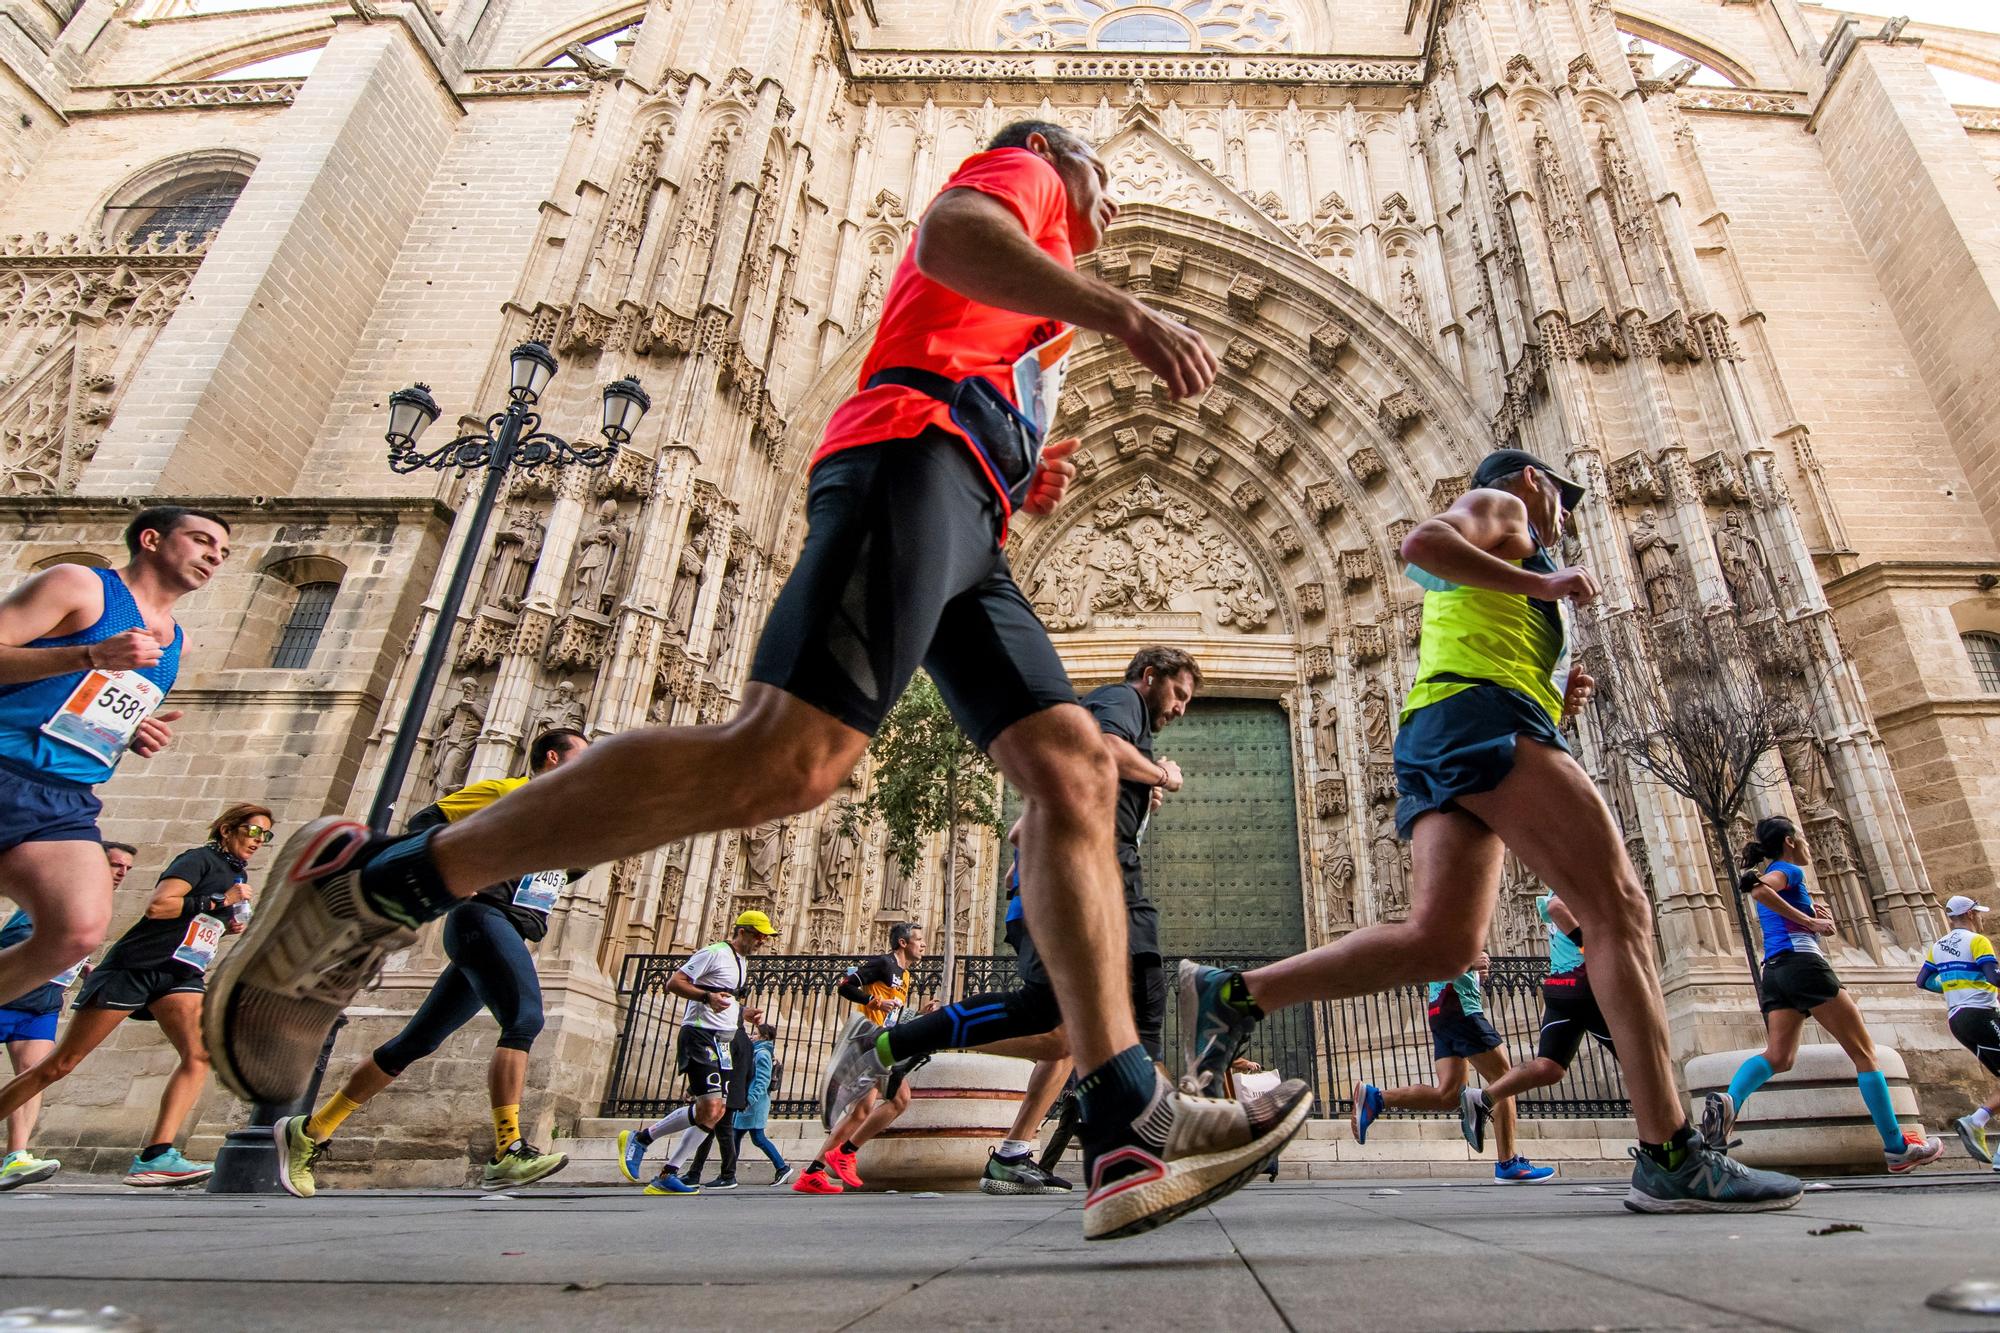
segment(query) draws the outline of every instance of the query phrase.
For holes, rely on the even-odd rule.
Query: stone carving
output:
[[[1030,600],[1051,629],[1081,630],[1102,614],[1198,613],[1207,621],[1247,632],[1263,627],[1276,607],[1262,578],[1239,545],[1201,507],[1165,489],[1148,475],[1098,505],[1090,520],[1080,521],[1051,546],[1026,583]]]
[[[1678,567],[1675,558],[1679,547],[1659,531],[1656,515],[1648,508],[1631,531],[1631,546],[1638,563],[1641,584],[1645,591],[1651,614],[1656,617],[1668,616],[1680,610]]]
[[[594,79],[589,71],[579,68],[547,68],[545,69],[479,73],[473,76],[471,92],[478,95],[518,95],[541,96],[563,93],[585,93],[591,89]]]
[[[1353,857],[1329,837],[1319,848],[1326,925],[1329,931],[1354,925],[1353,892],[1356,869]]]
[[[1316,817],[1330,819],[1346,814],[1349,808],[1346,778],[1339,776],[1319,778],[1314,787],[1314,809]]]
[[[1293,409],[1307,420],[1317,422],[1331,407],[1331,400],[1324,392],[1312,385],[1303,385],[1292,395],[1291,402]]]
[[[1369,484],[1385,475],[1386,466],[1379,452],[1372,446],[1361,446],[1349,458],[1349,467],[1358,481],[1365,485]]]
[[[1333,85],[1357,82],[1375,84],[1417,84],[1424,75],[1420,58],[1377,57],[1247,56],[1167,52],[1128,53],[1112,52],[1059,55],[1040,50],[976,55],[919,53],[877,53],[855,50],[848,57],[856,81],[1038,81],[1049,82],[1147,79],[1151,83],[1181,84],[1233,80],[1286,84]]]
[[[1328,479],[1307,484],[1306,490],[1307,505],[1316,523],[1323,526],[1329,520],[1338,517],[1344,507],[1344,501],[1338,484]]]
[[[869,268],[856,298],[853,328],[857,331],[873,324],[881,308],[885,287],[885,279],[882,265],[878,261]]]
[[[534,734],[559,729],[582,730],[586,715],[584,702],[578,695],[577,686],[568,679],[557,683],[544,698],[533,729]]]
[[[1238,337],[1231,340],[1224,350],[1222,358],[1225,364],[1240,372],[1248,372],[1254,367],[1263,350],[1261,344],[1249,338]]]
[[[1409,869],[1406,847],[1395,838],[1393,808],[1385,808],[1370,845],[1371,870],[1376,919],[1380,921],[1400,921],[1407,918],[1410,908]]]
[[[1184,253],[1175,247],[1161,246],[1155,250],[1150,261],[1149,272],[1152,285],[1156,290],[1170,292],[1178,288],[1185,259]]]
[[[1261,486],[1253,481],[1245,481],[1233,490],[1230,497],[1232,506],[1239,512],[1248,513],[1264,501],[1265,495]]]
[[[1309,335],[1308,350],[1311,361],[1321,369],[1330,371],[1336,368],[1339,354],[1349,341],[1349,335],[1345,328],[1331,321],[1322,324]]]
[[[1288,559],[1294,558],[1302,552],[1303,544],[1295,528],[1290,525],[1282,525],[1271,532],[1270,537],[1273,546],[1281,557]]]
[[[826,811],[819,829],[810,898],[813,905],[844,903],[853,881],[858,849],[857,836],[845,829],[852,802],[837,799]]]
[[[1742,513],[1731,512],[1725,515],[1715,537],[1717,552],[1723,575],[1740,615],[1749,616],[1774,608],[1775,602],[1771,589],[1771,577],[1759,541],[1749,532]]]
[[[510,511],[506,530],[496,536],[494,562],[489,580],[486,601],[509,611],[519,611],[546,536],[546,528],[538,511],[531,507],[523,506]]]
[[[1304,667],[1307,680],[1315,682],[1330,679],[1334,673],[1334,661],[1331,648],[1324,644],[1317,644],[1308,647],[1305,652]]]
[[[1393,705],[1380,675],[1369,677],[1360,697],[1360,711],[1365,755],[1372,760],[1390,758],[1393,750]]]
[[[1338,710],[1331,693],[1314,694],[1310,720],[1315,750],[1320,767],[1326,770],[1334,769],[1339,763],[1338,736],[1340,724]]]
[[[1302,614],[1312,618],[1325,614],[1327,607],[1325,585],[1317,581],[1299,583],[1295,590],[1297,604]]]
[[[1726,111],[1759,114],[1787,114],[1804,115],[1808,110],[1807,99],[1800,94],[1784,92],[1756,92],[1735,88],[1691,86],[1676,91],[1675,103],[1681,110]]]
[[[566,615],[551,628],[547,613],[530,608],[522,613],[520,627],[515,636],[514,651],[530,656],[541,653],[544,664],[552,670],[593,672],[602,665],[610,633],[609,623],[603,617],[581,612]]]
[[[732,561],[725,571],[719,591],[714,624],[710,644],[709,661],[714,665],[722,664],[735,645],[745,584],[744,561]]]
[[[1258,438],[1257,445],[1259,455],[1275,468],[1295,449],[1297,441],[1292,432],[1284,426],[1278,424]]]
[[[774,902],[778,899],[784,864],[788,858],[791,827],[790,820],[780,819],[763,822],[743,831],[742,855],[745,868],[745,893]]]
[[[690,628],[693,611],[704,579],[708,544],[707,528],[703,526],[691,530],[680,552],[676,578],[671,590],[665,616],[668,635],[685,643]]]
[[[303,79],[278,80],[215,80],[187,83],[167,83],[112,90],[109,105],[111,110],[176,110],[194,108],[291,105],[303,84]]]
[[[1227,290],[1227,301],[1232,312],[1241,317],[1255,317],[1268,283],[1263,277],[1255,273],[1245,272],[1237,275],[1231,282]]]
[[[1350,662],[1358,666],[1378,661],[1387,655],[1386,637],[1382,626],[1377,622],[1356,623],[1351,628]]]
[[[619,522],[619,509],[616,500],[605,499],[599,507],[595,525],[579,545],[573,569],[573,579],[569,600],[570,608],[596,614],[607,614],[616,595],[626,540]]]
[[[1338,557],[1343,588],[1351,592],[1365,585],[1375,577],[1375,565],[1371,553],[1365,548],[1349,548],[1341,550]]]
[[[1718,505],[1734,505],[1746,503],[1749,498],[1749,491],[1741,470],[1733,460],[1721,453],[1714,453],[1697,460],[1691,465],[1696,485],[1705,500]]]
[[[486,718],[486,695],[478,681],[469,676],[459,679],[451,703],[443,710],[442,719],[434,743],[434,790],[438,795],[450,792],[464,785],[473,752]]]
[[[1629,504],[1650,501],[1664,501],[1667,497],[1663,481],[1650,460],[1642,453],[1635,453],[1610,464],[1610,484],[1613,496],[1620,502]]]

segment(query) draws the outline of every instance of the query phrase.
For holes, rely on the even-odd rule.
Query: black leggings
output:
[[[897,1063],[945,1050],[982,1046],[1004,1040],[1049,1032],[1063,1023],[1053,988],[1044,981],[1030,981],[1018,990],[975,995],[888,1028],[891,1053]],[[1166,988],[1160,955],[1146,954],[1131,957],[1131,988],[1141,1044],[1152,1059],[1162,1059]]]
[[[446,917],[442,942],[451,961],[420,1006],[400,1032],[375,1050],[371,1059],[392,1078],[435,1051],[483,1008],[491,1012],[502,1028],[497,1047],[528,1052],[544,1024],[542,997],[533,959],[519,931],[497,907],[473,899],[455,906]]]

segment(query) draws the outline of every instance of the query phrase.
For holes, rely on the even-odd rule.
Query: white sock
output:
[[[647,1127],[646,1134],[649,1142],[656,1142],[687,1128],[692,1122],[692,1107],[684,1105]]]
[[[1034,1142],[1010,1139],[1004,1139],[998,1148],[996,1154],[1002,1157],[1018,1157],[1032,1155],[1036,1146]]]
[[[710,1130],[697,1124],[689,1126],[682,1134],[669,1156],[668,1165],[677,1174],[691,1157],[704,1139],[710,1134]]]
[[[1981,1106],[1972,1113],[1971,1118],[1975,1127],[1983,1127],[1990,1121],[1991,1113],[1986,1107]]]

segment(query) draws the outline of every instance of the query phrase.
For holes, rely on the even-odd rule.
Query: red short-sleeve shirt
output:
[[[913,245],[899,264],[887,292],[875,340],[861,369],[859,383],[863,387],[878,370],[896,365],[922,368],[956,379],[983,374],[1012,399],[1011,366],[1023,354],[1062,331],[1062,322],[997,308],[970,299],[922,274],[916,266]],[[942,189],[974,189],[1000,200],[1014,212],[1038,247],[1066,266],[1073,266],[1065,186],[1052,165],[1027,149],[1006,148],[979,153],[965,160]],[[871,389],[861,388],[833,411],[813,462],[845,448],[917,436],[932,425],[961,436],[943,403],[900,385]],[[990,474],[1004,508],[1008,505],[1004,490]]]

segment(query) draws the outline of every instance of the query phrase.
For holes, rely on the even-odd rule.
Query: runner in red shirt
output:
[[[1075,475],[1069,440],[1043,447],[1072,326],[1115,337],[1179,399],[1205,392],[1217,374],[1214,355],[1195,332],[1073,268],[1116,216],[1104,168],[1088,146],[1053,123],[1010,124],[946,183],[896,273],[858,392],[834,413],[813,466],[804,549],[771,610],[740,711],[726,726],[645,730],[602,740],[574,762],[449,827],[392,842],[348,821],[319,820],[286,844],[249,935],[217,972],[207,1030],[219,1077],[247,1099],[289,1101],[303,1090],[326,1032],[351,995],[418,926],[483,887],[548,865],[605,863],[705,831],[745,827],[819,806],[842,784],[919,664],[930,673],[962,729],[989,753],[1024,799],[1022,864],[1030,925],[1064,1013],[1086,1118],[1087,1237],[1139,1233],[1233,1190],[1297,1131],[1311,1100],[1302,1082],[1242,1102],[1183,1096],[1161,1078],[1138,1041],[1127,991],[1125,917],[1113,841],[1116,774],[1094,721],[1079,705],[1046,632],[1016,585],[1001,547],[1012,511],[1049,512]]]

